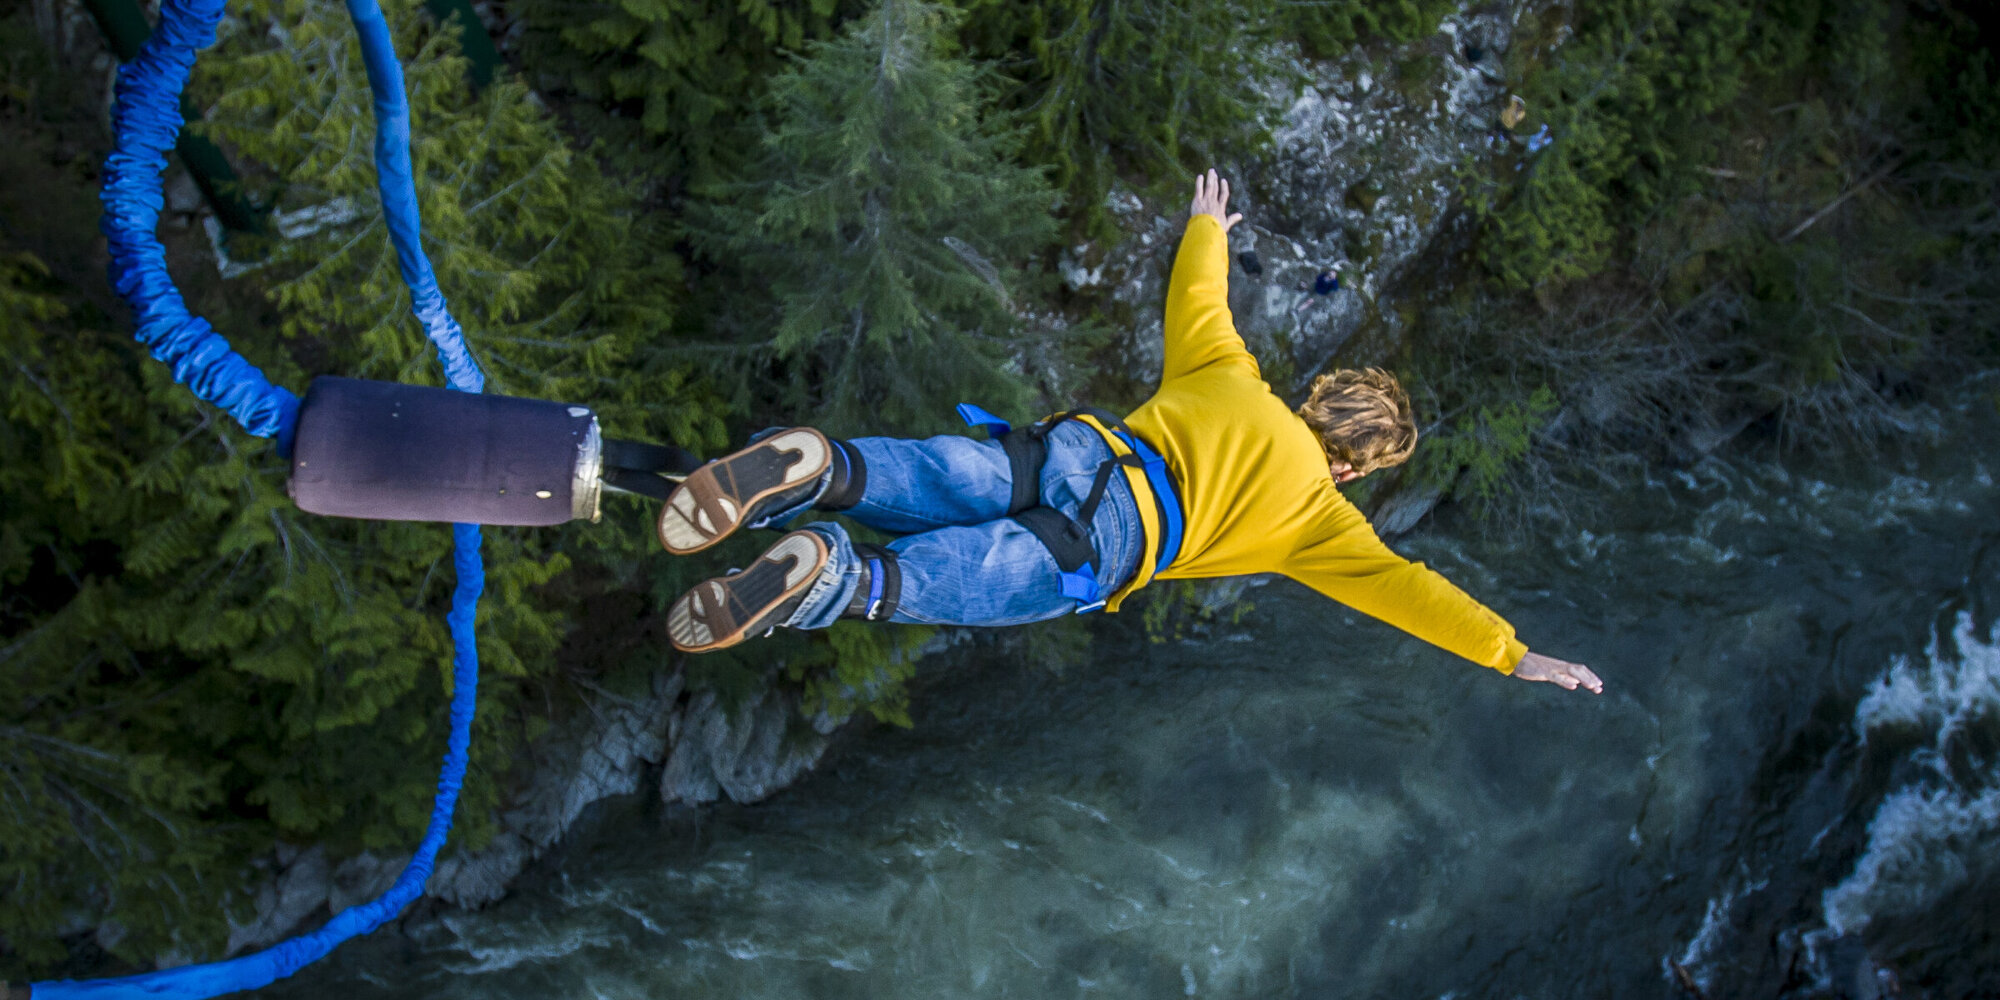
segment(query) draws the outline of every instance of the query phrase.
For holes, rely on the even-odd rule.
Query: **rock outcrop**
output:
[[[663,801],[698,805],[713,802],[726,795],[732,801],[743,803],[759,801],[788,786],[817,763],[836,724],[822,715],[807,725],[790,699],[775,691],[767,691],[757,701],[730,713],[712,692],[699,692],[672,719],[672,749],[658,787]]]
[[[1411,270],[1450,225],[1460,164],[1524,143],[1500,123],[1507,97],[1498,62],[1511,45],[1516,7],[1447,16],[1434,36],[1385,52],[1355,51],[1339,62],[1292,67],[1311,82],[1295,93],[1273,85],[1270,98],[1285,109],[1274,127],[1270,147],[1247,161],[1218,164],[1233,179],[1231,209],[1246,216],[1231,232],[1232,253],[1255,252],[1262,273],[1251,276],[1239,264],[1232,269],[1230,299],[1237,325],[1280,393],[1300,393],[1311,377],[1336,362],[1367,364],[1391,350],[1400,324],[1396,304],[1425,292],[1424,278]],[[1185,200],[1151,206],[1127,191],[1116,191],[1107,205],[1132,236],[1107,252],[1080,245],[1065,255],[1060,273],[1070,289],[1103,291],[1146,321],[1123,335],[1126,368],[1135,380],[1150,378],[1160,365],[1160,309],[1171,259],[1185,223]],[[1314,277],[1324,269],[1340,274],[1342,290],[1323,297],[1310,293]],[[1371,328],[1380,335],[1349,346],[1350,339]]]
[[[497,819],[499,831],[481,851],[450,855],[439,862],[426,886],[426,895],[455,906],[477,906],[499,899],[512,879],[561,838],[585,808],[598,800],[637,791],[647,768],[666,759],[671,729],[688,710],[678,707],[684,686],[680,673],[655,675],[650,691],[634,699],[605,694],[578,718],[586,724],[541,741],[520,789]],[[372,898],[390,886],[409,860],[409,855],[382,857],[366,853],[330,865],[323,847],[303,849],[281,845],[265,863],[272,875],[257,892],[254,918],[233,929],[227,946],[230,955],[264,946],[293,934],[304,924]]]

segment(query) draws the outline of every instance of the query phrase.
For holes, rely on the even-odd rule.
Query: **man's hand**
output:
[[[1585,665],[1560,660],[1532,652],[1526,653],[1513,672],[1513,676],[1523,680],[1553,682],[1568,690],[1575,690],[1580,687],[1600,695],[1603,689],[1602,681]]]
[[[1207,213],[1221,223],[1225,233],[1243,218],[1241,213],[1227,214],[1227,204],[1229,197],[1229,185],[1227,181],[1219,178],[1215,169],[1211,168],[1203,175],[1197,175],[1196,188],[1190,211],[1191,216]]]

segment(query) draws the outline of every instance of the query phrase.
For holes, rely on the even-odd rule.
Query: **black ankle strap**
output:
[[[862,499],[866,483],[866,464],[859,450],[843,440],[829,439],[834,448],[830,461],[830,475],[828,484],[814,505],[818,510],[837,512],[852,508]]]
[[[901,573],[896,554],[885,547],[858,543],[851,546],[866,568],[861,580],[841,617],[886,622],[896,611],[900,602]]]

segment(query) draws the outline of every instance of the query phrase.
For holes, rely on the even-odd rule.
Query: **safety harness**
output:
[[[1061,594],[1078,602],[1076,614],[1103,608],[1107,596],[1097,583],[1094,562],[1098,557],[1087,530],[1112,476],[1119,467],[1143,470],[1158,508],[1161,531],[1154,573],[1164,572],[1176,556],[1183,536],[1183,522],[1177,493],[1163,457],[1114,415],[1097,408],[1081,408],[1053,415],[1016,432],[1010,423],[973,404],[961,403],[956,410],[968,426],[985,427],[990,437],[1001,442],[1010,464],[1012,491],[1007,515],[1033,534],[1048,550],[1059,568]],[[1047,436],[1057,424],[1081,416],[1090,416],[1132,450],[1100,464],[1090,490],[1074,519],[1040,501],[1040,474],[1047,457]]]
[[[1077,614],[1102,608],[1107,598],[1095,579],[1097,554],[1087,531],[1112,477],[1120,467],[1143,470],[1156,503],[1161,529],[1154,573],[1164,571],[1176,557],[1184,534],[1179,498],[1163,457],[1114,415],[1097,408],[1081,408],[1051,416],[1016,432],[1010,423],[969,402],[956,408],[968,426],[985,427],[991,438],[1000,441],[1010,464],[1011,492],[1007,515],[1036,537],[1058,565],[1061,594],[1077,602]],[[1099,465],[1092,486],[1074,519],[1040,501],[1040,476],[1047,457],[1047,436],[1058,423],[1081,416],[1090,416],[1131,450]],[[893,549],[857,543],[854,548],[868,568],[866,586],[857,590],[840,617],[884,621],[896,612],[900,597],[901,572]],[[839,511],[851,508],[862,499],[867,473],[862,454],[847,442],[835,439],[829,481],[814,504],[818,510]]]

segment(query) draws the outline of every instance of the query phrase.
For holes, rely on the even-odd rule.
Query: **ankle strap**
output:
[[[887,621],[896,611],[900,602],[901,574],[896,555],[892,550],[874,545],[857,543],[851,546],[866,568],[863,576],[841,617],[875,621]]]
[[[862,499],[866,484],[867,469],[860,451],[844,440],[828,438],[833,447],[830,459],[828,484],[814,503],[815,508],[823,511],[838,512],[852,508]]]

